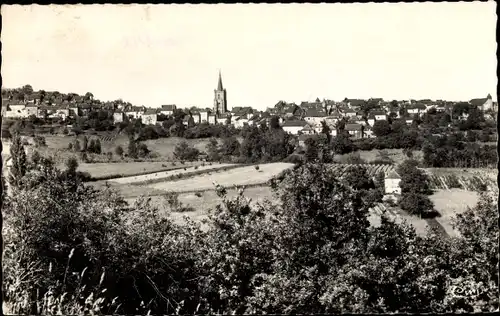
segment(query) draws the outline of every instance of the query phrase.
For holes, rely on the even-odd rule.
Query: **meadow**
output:
[[[192,178],[184,179],[176,181],[156,183],[149,185],[150,188],[160,190],[180,192],[187,192],[209,190],[214,188],[214,182],[228,188],[236,186],[256,185],[265,183],[275,176],[276,176],[284,170],[292,167],[294,165],[290,163],[269,163],[252,166],[246,166],[220,172],[208,173]]]

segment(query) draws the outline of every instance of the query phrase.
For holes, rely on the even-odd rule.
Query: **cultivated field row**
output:
[[[191,167],[160,172],[142,175],[126,177],[114,179],[109,180],[109,182],[120,184],[134,184],[143,183],[151,181],[160,181],[164,180],[167,181],[171,177],[179,175],[188,175],[191,173],[197,173],[203,171],[208,171],[220,169],[235,166],[235,164],[220,164],[216,165],[210,165]]]
[[[208,173],[192,178],[174,181],[158,183],[148,185],[149,188],[160,190],[176,192],[188,192],[208,190],[213,190],[217,184],[226,187],[249,185],[249,186],[267,183],[270,179],[279,174],[283,171],[293,166],[291,163],[271,163],[259,165],[258,171],[255,166],[244,166],[221,172],[213,173],[214,174]]]

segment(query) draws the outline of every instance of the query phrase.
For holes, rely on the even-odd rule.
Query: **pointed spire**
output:
[[[217,89],[218,91],[222,91],[223,89],[222,81],[221,76],[221,72],[219,68],[219,77]]]

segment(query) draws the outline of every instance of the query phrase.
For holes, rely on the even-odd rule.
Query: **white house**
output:
[[[248,119],[244,117],[239,117],[232,121],[234,126],[237,128],[242,128],[244,125],[248,124]]]
[[[214,124],[213,125],[217,123],[216,115],[214,114],[209,114],[208,116],[208,120],[206,121],[210,124]]]
[[[322,111],[318,111],[317,109],[313,108],[309,109],[307,109],[304,118],[307,123],[313,125],[321,124],[321,121],[325,120],[326,116],[326,113]]]
[[[38,112],[38,107],[34,105],[29,105],[25,107],[26,116],[28,117],[32,115],[37,116]]]
[[[401,186],[400,188],[401,177],[394,171],[392,171],[385,175],[384,183],[385,189],[385,194],[401,194]]]
[[[141,110],[137,109],[133,108],[134,109],[128,110],[125,113],[125,114],[127,117],[135,119],[141,118],[143,113],[145,113]]]
[[[200,122],[204,122],[208,123],[209,112],[205,110],[206,111],[200,111],[199,116],[200,114]]]
[[[141,117],[142,123],[146,125],[156,125],[157,121],[157,114],[155,110],[147,110]]]
[[[16,105],[8,105],[8,108],[5,114],[6,117],[17,118],[27,117],[25,108],[27,107],[23,104],[18,104]]]
[[[375,120],[387,120],[387,114],[383,112],[375,112],[373,113]]]
[[[60,118],[64,120],[66,120],[67,117],[69,117],[69,109],[65,108],[58,108],[54,110],[53,113],[48,116],[50,118]]]
[[[355,117],[357,115],[356,111],[350,109],[344,112],[345,116],[350,117]]]
[[[199,112],[193,112],[191,113],[193,118],[194,124],[200,124],[201,122],[201,116]]]
[[[307,124],[308,126],[307,122],[303,121],[297,121],[299,120],[295,121],[287,121],[283,122],[282,127],[284,131],[290,133],[294,135],[297,135],[299,131],[301,131]]]
[[[175,104],[172,104],[168,105],[162,105],[160,109],[160,113],[168,116],[173,115],[173,114],[176,109],[176,105]]]
[[[367,122],[370,126],[374,126],[375,122],[376,121],[374,116],[370,116],[369,118],[368,116]]]
[[[113,118],[114,124],[123,122],[125,117],[125,114],[121,111],[117,111],[113,113]]]
[[[306,125],[306,127],[305,125],[301,131],[301,133],[302,133],[306,135],[310,135],[315,133],[315,129],[313,129],[310,125]]]

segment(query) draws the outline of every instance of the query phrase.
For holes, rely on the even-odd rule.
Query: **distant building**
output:
[[[209,114],[211,113],[207,110],[202,110],[204,111],[200,111],[200,122],[203,123],[208,123],[209,119]]]
[[[191,115],[193,119],[195,125],[196,124],[200,124],[201,122],[201,116],[199,112],[192,112]]]
[[[175,104],[172,104],[168,105],[162,105],[160,109],[160,113],[164,115],[171,116],[177,108]]]
[[[295,120],[296,121],[287,121],[283,122],[282,127],[284,131],[292,134],[297,135],[299,131],[300,131],[307,125],[309,125],[306,123],[308,122]]]
[[[215,115],[226,114],[224,113],[228,112],[227,107],[227,94],[226,89],[223,88],[220,70],[219,72],[219,78],[217,88],[214,92],[214,111]]]
[[[69,109],[69,113],[70,117],[78,117],[80,113],[78,106],[70,106]]]
[[[25,104],[10,104],[12,105],[8,105],[7,111],[5,113],[5,117],[14,118],[20,118],[27,117],[25,108],[26,108]]]
[[[113,113],[113,118],[114,124],[123,122],[125,118],[125,114],[121,111],[117,111]]]
[[[489,93],[486,98],[474,99],[470,100],[469,103],[476,106],[481,110],[484,111],[493,110],[493,102],[492,97]]]
[[[354,137],[355,139],[359,139],[363,138],[364,134],[364,126],[356,123],[348,124],[350,123],[346,124],[344,130],[348,132],[350,136]]]
[[[401,188],[400,186],[401,178],[397,172],[393,171],[392,171],[387,174],[386,175],[384,181],[385,190],[385,194],[401,194]]]
[[[215,124],[217,123],[217,119],[216,114],[209,114],[208,117],[208,123],[211,124]]]
[[[318,108],[311,108],[306,110],[304,117],[305,121],[310,124],[314,125],[321,124],[321,121],[325,120],[326,116],[327,116],[325,112],[317,109]]]
[[[308,135],[315,134],[315,130],[309,125],[305,125],[301,131],[302,134]]]
[[[38,112],[38,107],[34,105],[29,105],[25,107],[26,117],[28,117],[32,115],[37,116]]]
[[[157,121],[157,114],[155,110],[147,110],[141,117],[142,123],[146,125],[156,125]]]

